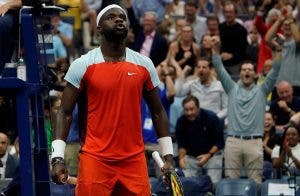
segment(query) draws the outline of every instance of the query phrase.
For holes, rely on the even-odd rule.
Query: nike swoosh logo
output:
[[[128,72],[127,75],[129,76],[136,75],[138,73],[132,72]]]

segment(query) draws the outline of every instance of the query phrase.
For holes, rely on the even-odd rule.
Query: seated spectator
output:
[[[272,152],[272,160],[274,167],[278,168],[279,169],[287,169],[290,171],[295,171],[299,176],[300,172],[300,146],[299,142],[300,136],[299,129],[295,128],[297,127],[289,126],[283,135],[282,142],[280,146],[275,146]]]
[[[157,16],[155,12],[145,12],[143,19],[143,26],[139,26],[141,25],[135,19],[132,12],[133,12],[131,8],[127,8],[128,12],[128,16],[130,21],[131,27],[133,28],[133,32],[135,35],[135,40],[133,49],[143,55],[148,57],[152,60],[154,65],[157,66],[166,58],[168,49],[167,41],[165,37],[157,32]]]
[[[14,36],[17,28],[18,22],[18,14],[17,9],[21,7],[22,3],[21,0],[0,0],[0,76],[4,67],[5,63],[10,63],[12,58],[14,42],[15,37]]]
[[[5,133],[1,132],[0,133],[0,179],[9,178],[13,178],[18,168],[19,162],[11,155],[8,152],[9,139],[7,135]]]
[[[292,125],[297,127],[300,128],[300,112],[299,112],[295,114],[291,117],[290,121]]]
[[[97,14],[98,13],[99,13],[101,9],[103,2],[103,0],[86,0],[87,5],[88,5],[91,10],[95,10]]]
[[[10,150],[9,153],[17,160],[19,160],[20,153],[19,144],[19,137],[16,137],[15,141],[14,141],[13,145]]]
[[[73,27],[72,25],[61,20],[59,14],[54,14],[51,18],[51,23],[53,26],[53,34],[58,36],[59,37],[69,53],[69,56],[73,51]]]
[[[183,100],[182,105],[184,109],[184,115],[179,118],[176,125],[176,137],[178,144],[179,165],[183,170],[186,177],[195,176],[202,174],[208,174],[215,185],[222,177],[222,163],[223,155],[222,150],[224,146],[224,140],[221,122],[216,115],[216,114],[208,110],[200,108],[200,104],[197,98],[193,96],[188,96]]]
[[[132,1],[132,6],[136,19],[139,19],[143,17],[145,13],[150,11],[152,12],[156,12],[157,14],[157,22],[161,22],[164,18],[165,15],[168,14],[169,11],[171,11],[172,5],[172,0],[150,0],[152,1],[146,0],[129,0]]]
[[[272,150],[274,147],[274,146],[279,144],[280,136],[276,134],[274,119],[271,113],[270,112],[266,112],[265,115],[264,129],[263,140],[263,147],[264,151],[262,152],[264,153],[263,160],[264,160],[263,165],[263,178],[264,180],[273,178],[276,173],[274,173],[271,156]]]
[[[290,117],[300,110],[300,98],[295,96],[293,96],[293,89],[290,83],[286,81],[280,81],[276,86],[277,93],[279,97],[271,102],[270,108],[270,112],[274,115],[275,119],[276,128],[277,132],[283,132],[283,128],[289,123]]]

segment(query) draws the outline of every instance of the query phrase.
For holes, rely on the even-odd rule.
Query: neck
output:
[[[191,46],[189,45],[193,42],[192,41],[188,40],[181,40],[181,44],[184,46]]]
[[[211,77],[208,77],[208,78],[204,80],[200,80],[202,85],[207,85],[211,84]]]
[[[100,48],[103,55],[105,61],[109,61],[113,62],[118,61],[123,61],[125,58],[125,49],[126,51],[125,43],[120,42],[122,43],[108,42],[107,40],[103,39],[101,41]]]
[[[237,22],[234,20],[230,21],[227,21],[226,24],[230,26],[235,24]]]

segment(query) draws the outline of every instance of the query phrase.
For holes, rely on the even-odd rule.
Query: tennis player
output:
[[[72,112],[76,102],[78,101],[81,127],[80,137],[82,146],[79,161],[78,178],[76,188],[76,195],[80,196],[99,195],[103,196],[110,195],[136,195],[147,196],[151,194],[149,183],[142,136],[141,109],[141,101],[142,95],[151,109],[153,123],[158,135],[158,142],[161,147],[161,153],[165,160],[163,171],[166,171],[172,167],[172,157],[173,151],[171,139],[168,132],[168,120],[159,98],[157,88],[159,81],[155,68],[150,59],[126,47],[125,43],[128,31],[128,22],[126,13],[120,6],[113,4],[102,9],[97,17],[97,28],[100,39],[100,47],[94,49],[74,61],[71,65],[65,77],[68,83],[63,92],[62,104],[57,116],[54,135],[55,139],[52,143],[52,180],[57,183],[65,183],[67,178],[67,171],[64,161],[65,142],[72,119]]]

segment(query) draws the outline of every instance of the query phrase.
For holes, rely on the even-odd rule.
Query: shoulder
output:
[[[201,108],[201,111],[202,115],[208,116],[207,117],[208,120],[213,120],[218,119],[217,115],[213,112],[209,110]]]
[[[131,49],[127,48],[126,51],[127,49],[126,56],[127,54],[126,59],[126,61],[130,62],[134,64],[142,66],[148,69],[154,67],[154,65],[151,59],[150,58],[140,54],[138,52],[134,51]]]
[[[7,165],[12,166],[14,166],[18,164],[18,160],[13,156],[10,154],[8,154],[7,163]]]

